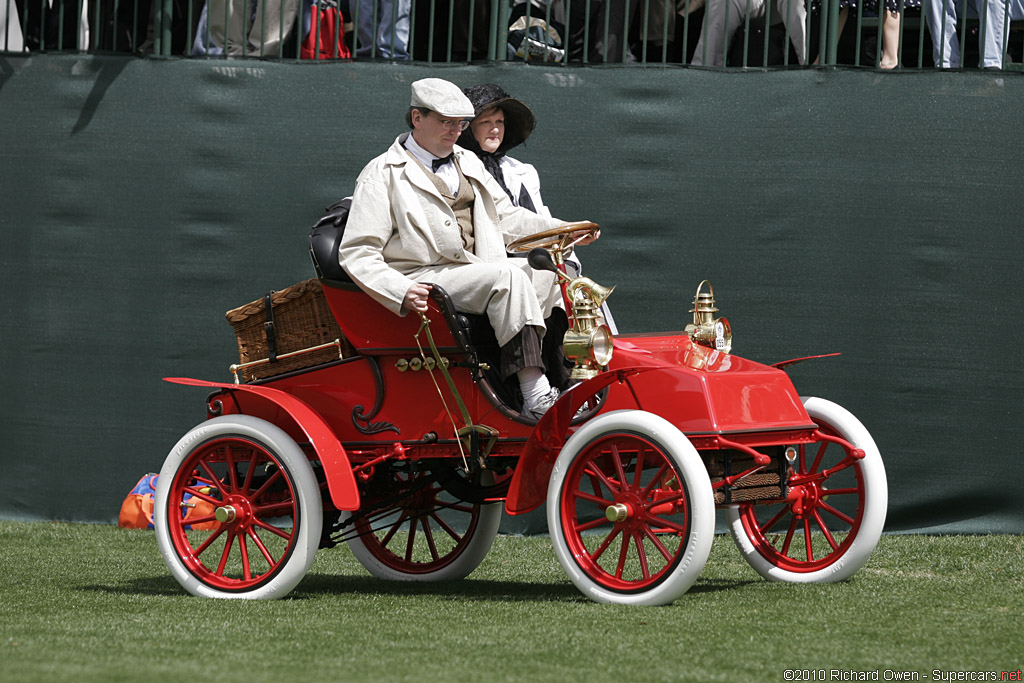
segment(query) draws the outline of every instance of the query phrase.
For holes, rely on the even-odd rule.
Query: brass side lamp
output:
[[[732,347],[732,335],[731,326],[726,318],[715,318],[714,314],[720,310],[715,307],[715,299],[712,285],[707,280],[703,280],[698,286],[693,302],[694,308],[689,311],[693,316],[693,322],[685,326],[685,332],[694,343],[725,353],[729,353]],[[708,292],[701,291],[706,283],[708,287]]]

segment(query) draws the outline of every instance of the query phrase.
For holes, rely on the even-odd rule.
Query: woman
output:
[[[513,98],[499,86],[492,84],[483,84],[462,89],[464,93],[473,105],[475,115],[469,126],[461,135],[458,145],[475,153],[509,196],[514,205],[526,208],[545,217],[550,217],[551,213],[541,198],[539,176],[534,166],[509,157],[507,152],[526,141],[534,130],[536,123],[533,113],[526,104]],[[601,310],[612,333],[618,333],[607,305],[602,305]],[[574,254],[568,259],[578,273],[582,270],[578,260]]]
[[[459,139],[458,144],[476,154],[509,196],[513,203],[545,216],[551,216],[550,212],[541,200],[538,174],[533,166],[507,156],[508,151],[526,141],[535,127],[535,119],[531,110],[524,103],[511,97],[497,85],[485,84],[462,89],[474,107],[475,117]]]

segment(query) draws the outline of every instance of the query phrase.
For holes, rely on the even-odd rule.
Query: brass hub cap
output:
[[[625,503],[617,503],[608,506],[605,511],[605,516],[610,522],[617,523],[624,522],[631,516],[632,512],[631,506]]]

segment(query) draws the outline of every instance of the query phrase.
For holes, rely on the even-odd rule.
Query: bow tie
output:
[[[440,168],[453,160],[453,153],[443,157],[432,160],[432,171],[436,173],[438,170]]]

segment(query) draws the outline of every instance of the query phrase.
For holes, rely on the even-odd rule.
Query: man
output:
[[[958,30],[962,24],[963,15],[971,10],[979,19],[978,41],[979,57],[979,67],[987,69],[1001,69],[1008,40],[1008,21],[1023,19],[1021,0],[971,0],[969,8],[964,0],[927,0],[923,9],[933,44],[933,55],[935,66],[942,68],[958,68],[962,66]]]
[[[546,320],[561,303],[560,291],[553,273],[530,269],[525,259],[507,259],[505,244],[515,238],[560,226],[565,222],[515,207],[476,155],[454,144],[474,114],[474,107],[457,85],[431,77],[414,82],[406,123],[412,130],[399,136],[386,153],[369,162],[357,179],[346,231],[338,252],[341,264],[360,287],[395,314],[426,311],[431,282],[445,288],[458,311],[487,314],[501,349],[501,376],[517,375],[524,399],[523,414],[536,419],[556,401],[560,393],[545,377],[542,347]]]
[[[804,0],[708,0],[702,30],[690,65],[698,66],[723,66],[733,37],[749,15],[751,21],[762,21],[766,11],[771,12],[770,23],[777,23],[777,17],[784,24],[800,65],[807,64],[807,51],[805,25],[807,12]],[[692,4],[690,11],[694,11]]]

